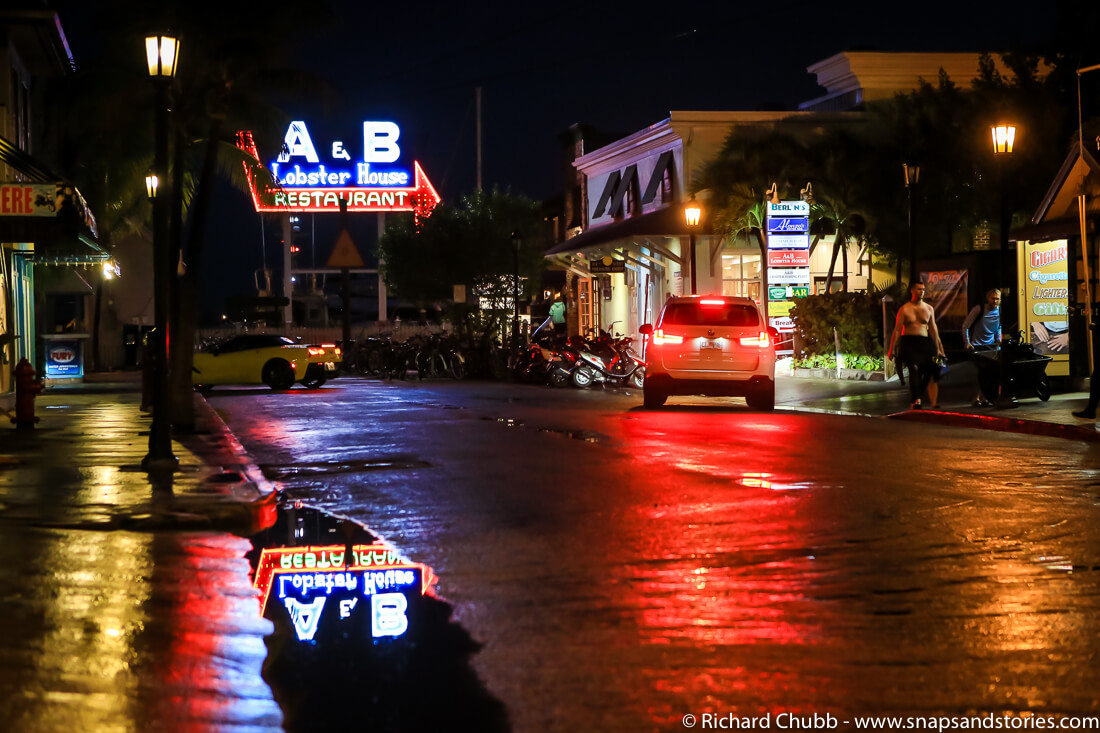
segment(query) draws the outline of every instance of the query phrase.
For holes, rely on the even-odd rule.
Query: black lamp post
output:
[[[149,450],[142,463],[145,469],[175,469],[179,460],[172,454],[170,403],[170,377],[168,360],[170,300],[174,263],[170,253],[168,230],[171,195],[168,172],[168,125],[169,87],[175,74],[179,49],[179,39],[164,35],[146,37],[146,50],[149,73],[156,88],[154,174],[147,178],[147,190],[153,202],[154,304],[155,331],[153,337],[153,414],[149,440]]]
[[[1013,124],[1003,123],[991,127],[994,154],[997,164],[997,180],[999,215],[1000,241],[999,266],[997,286],[1003,289],[1007,286],[1012,288],[1016,287],[1015,278],[1009,274],[1008,259],[1008,230],[1010,226],[1010,220],[1009,213],[1005,204],[1005,194],[1004,167],[1006,159],[1010,157],[1013,151],[1014,141],[1016,134],[1016,128]]]
[[[696,255],[696,231],[699,225],[701,217],[701,207],[695,200],[694,193],[691,197],[684,209],[685,219],[689,233],[689,242],[688,255],[690,275],[690,287],[692,296],[697,294]]]
[[[514,231],[511,236],[511,240],[513,252],[513,326],[512,341],[513,349],[518,348],[519,341],[519,254],[522,244],[522,237],[518,231]]]
[[[919,274],[916,260],[912,210],[912,191],[919,181],[920,166],[907,163],[903,163],[904,177],[907,195],[908,252],[910,264],[909,282],[910,286],[917,281]]]

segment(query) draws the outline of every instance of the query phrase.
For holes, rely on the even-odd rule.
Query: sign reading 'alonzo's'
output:
[[[239,132],[236,145],[252,159],[244,163],[257,212],[339,212],[341,200],[345,201],[349,212],[413,211],[417,216],[427,216],[441,199],[416,160],[411,171],[401,165],[400,129],[395,123],[386,121],[367,121],[362,123],[362,154],[355,160],[343,140],[333,140],[325,150],[329,155],[322,159],[304,121],[292,121],[288,127],[280,155],[264,170],[251,132]]]

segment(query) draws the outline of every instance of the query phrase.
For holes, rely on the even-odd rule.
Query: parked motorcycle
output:
[[[631,350],[632,338],[613,338],[605,331],[601,331],[598,337],[591,342],[586,342],[582,345],[575,345],[578,363],[572,374],[573,385],[581,388],[590,387],[594,382],[641,389],[644,381],[645,363]]]

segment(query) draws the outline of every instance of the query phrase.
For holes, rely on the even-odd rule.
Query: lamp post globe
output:
[[[916,282],[919,275],[915,252],[915,243],[913,227],[912,204],[912,191],[919,181],[920,167],[909,163],[903,163],[904,180],[907,194],[907,219],[908,241],[908,253],[910,265],[909,281],[910,285]]]
[[[513,256],[513,290],[512,294],[513,304],[512,344],[514,349],[518,348],[519,342],[519,253],[522,246],[522,236],[518,231],[514,231],[511,235],[511,240]]]
[[[684,208],[685,221],[689,234],[689,244],[687,256],[690,275],[690,288],[692,296],[697,294],[696,253],[696,232],[701,221],[702,208],[695,200],[694,193]]]
[[[999,226],[999,255],[997,279],[996,285],[1003,289],[1015,287],[1015,272],[1010,272],[1008,251],[1009,243],[1010,213],[1005,201],[1005,169],[1006,161],[1012,156],[1017,130],[1016,126],[1007,121],[991,126],[991,134],[996,165]]]
[[[172,451],[170,403],[170,379],[168,354],[169,338],[168,334],[174,261],[169,250],[169,207],[173,198],[168,181],[169,87],[176,72],[180,45],[179,40],[173,36],[162,34],[146,37],[145,43],[148,71],[156,89],[155,142],[153,171],[146,179],[147,192],[153,204],[153,244],[154,320],[152,394],[153,413],[149,436],[149,450],[141,464],[148,470],[174,470],[179,464]]]

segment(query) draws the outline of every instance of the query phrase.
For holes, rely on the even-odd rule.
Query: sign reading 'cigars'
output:
[[[362,123],[361,147],[336,139],[319,148],[312,139],[305,121],[293,121],[289,125],[280,154],[264,168],[251,132],[238,132],[237,145],[250,159],[244,164],[256,210],[260,212],[339,212],[342,199],[350,212],[412,211],[418,216],[427,216],[441,199],[417,161],[413,161],[411,170],[401,164],[400,129],[394,122],[368,121]]]

